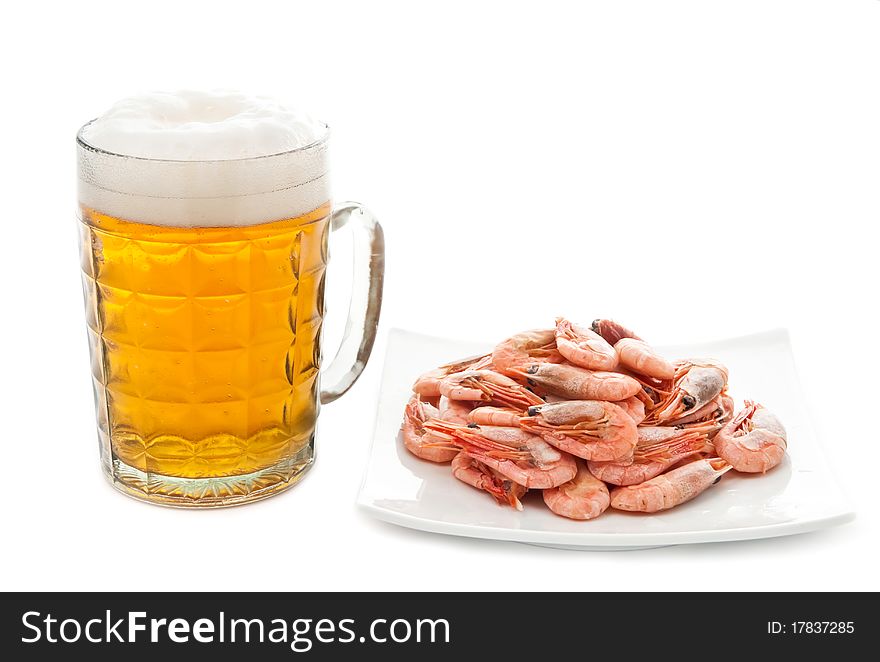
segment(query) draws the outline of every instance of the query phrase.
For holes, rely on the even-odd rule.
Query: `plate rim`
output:
[[[446,535],[497,541],[592,547],[637,547],[711,543],[764,539],[802,534],[847,523],[857,518],[855,511],[849,510],[819,518],[794,522],[735,528],[661,533],[609,533],[536,531],[445,522],[423,518],[378,507],[361,499],[359,494],[357,506],[381,521],[411,529]]]

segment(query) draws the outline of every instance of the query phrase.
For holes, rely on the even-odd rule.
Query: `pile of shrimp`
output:
[[[787,445],[785,429],[775,415],[761,405],[748,400],[738,413],[727,391],[728,369],[713,359],[667,360],[635,333],[613,321],[599,318],[587,327],[559,317],[554,328],[521,332],[499,343],[491,353],[450,363],[419,376],[405,410],[401,437],[406,450],[424,460],[451,465],[453,477],[494,497],[499,503],[522,510],[522,497],[530,490],[541,490],[545,504],[557,515],[578,520],[594,519],[608,509],[648,513],[667,510],[694,498],[718,482],[726,472],[764,473],[781,463]]]

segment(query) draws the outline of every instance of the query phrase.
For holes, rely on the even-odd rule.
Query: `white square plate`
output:
[[[595,520],[580,522],[556,516],[545,507],[537,491],[525,496],[523,513],[499,505],[486,494],[464,485],[452,477],[449,467],[417,459],[404,449],[398,437],[404,406],[410,396],[412,384],[419,373],[457,358],[487,352],[491,346],[485,343],[453,341],[394,329],[390,332],[372,447],[357,503],[372,516],[391,523],[430,532],[575,549],[628,549],[668,545],[753,539],[798,534],[850,521],[855,515],[827,465],[812,428],[796,374],[787,331],[777,330],[718,342],[658,348],[669,357],[712,356],[722,361],[730,369],[730,390],[739,407],[744,397],[763,403],[780,417],[788,431],[788,455],[781,465],[764,475],[727,474],[719,483],[694,500],[669,511],[651,515],[607,511]]]

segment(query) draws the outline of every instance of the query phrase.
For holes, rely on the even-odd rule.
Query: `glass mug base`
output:
[[[182,508],[220,508],[246,504],[278,494],[296,485],[314,463],[314,433],[309,442],[300,452],[269,467],[247,474],[214,478],[183,478],[153,473],[146,473],[127,464],[117,458],[102,462],[103,472],[113,488],[129,497],[154,504]]]

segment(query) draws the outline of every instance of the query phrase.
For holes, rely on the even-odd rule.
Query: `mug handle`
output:
[[[365,367],[374,344],[381,307],[383,289],[385,254],[383,230],[374,215],[359,203],[346,202],[339,205],[331,215],[331,232],[347,227],[353,234],[353,281],[348,313],[342,340],[334,358],[321,374],[320,400],[322,404],[330,403],[345,393],[356,381]]]

